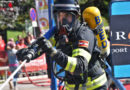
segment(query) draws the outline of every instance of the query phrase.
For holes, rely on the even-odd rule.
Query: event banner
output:
[[[111,44],[111,48],[112,60],[114,76],[117,78],[126,78],[130,77],[130,70],[129,72],[130,68],[130,1],[124,0],[126,1],[122,0],[118,0],[120,1],[113,1],[111,4],[110,10],[111,10],[110,22],[111,36],[110,40]]]
[[[38,20],[37,18],[39,26],[42,34],[43,36],[49,29],[49,19],[48,15],[49,17],[48,10],[48,0],[35,0],[36,6],[37,16]]]

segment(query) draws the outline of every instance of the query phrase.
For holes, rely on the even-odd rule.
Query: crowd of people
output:
[[[20,35],[17,36],[17,40],[15,41],[14,42],[14,38],[9,38],[8,42],[7,43],[6,45],[3,39],[2,40],[2,35],[0,35],[0,66],[9,66],[9,69],[11,73],[13,73],[19,65],[20,62],[18,60],[16,54],[19,49],[26,48],[33,42],[35,41],[34,37],[31,33],[27,33],[27,36],[25,37],[23,37]],[[10,87],[11,88],[16,88],[16,82],[20,72],[19,72],[14,76],[13,81],[13,86],[10,81],[9,83]],[[4,71],[0,71],[0,77],[1,77],[0,79],[2,79],[6,76],[5,75]]]

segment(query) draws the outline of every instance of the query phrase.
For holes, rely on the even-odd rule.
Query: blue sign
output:
[[[111,50],[112,56],[111,60],[112,58],[113,72],[115,77],[118,78],[130,78],[130,70],[129,72],[130,68],[130,30],[129,32],[130,28],[130,0],[121,0],[117,1],[113,1],[111,4],[110,11],[111,9],[110,14],[111,12],[110,20],[111,36],[110,41],[111,39]]]
[[[36,10],[33,8],[31,8],[30,11],[30,17],[32,21],[36,21],[37,18],[36,14]]]

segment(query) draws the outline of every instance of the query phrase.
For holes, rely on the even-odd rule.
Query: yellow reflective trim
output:
[[[73,57],[69,57],[68,55],[68,61],[66,66],[65,69],[66,70],[70,72],[74,72],[75,69],[77,64],[77,59]]]
[[[69,70],[70,62],[68,61],[66,66],[65,69],[66,70],[68,71]]]
[[[68,87],[74,88],[76,86],[73,84],[69,84],[66,82],[65,81],[65,86]]]
[[[105,73],[96,79],[92,81],[89,79],[88,78],[88,83],[86,84],[87,86],[87,90],[92,90],[99,87],[103,85],[107,82],[107,79]]]
[[[67,90],[74,90],[69,88],[69,87],[64,88]]]
[[[87,81],[88,79],[88,82],[86,84],[87,90],[93,90],[103,85],[107,82],[107,79],[105,73],[96,79],[92,81],[91,82],[91,77],[88,77]],[[65,86],[67,90],[74,90],[75,86],[74,84],[69,84],[66,82],[65,81]],[[80,90],[82,90],[82,84],[80,84],[79,89]]]
[[[82,56],[87,59],[88,63],[89,62],[91,58],[91,54],[87,51],[81,48],[77,48],[79,49],[74,49],[72,53],[72,57],[81,56]]]
[[[38,55],[40,55],[40,51],[38,51]]]
[[[66,82],[65,81],[65,86],[66,90],[74,90],[75,86],[75,84],[69,84]],[[86,87],[85,88],[81,86],[83,85],[81,84],[80,83],[79,88],[78,90],[87,90],[85,89]]]

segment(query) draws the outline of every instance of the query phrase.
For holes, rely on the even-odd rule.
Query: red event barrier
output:
[[[43,70],[47,70],[47,67],[45,54],[43,54],[43,55],[34,60],[30,61],[30,62],[25,64],[26,71],[29,72],[39,71]],[[23,70],[23,72],[24,72],[24,71]]]

